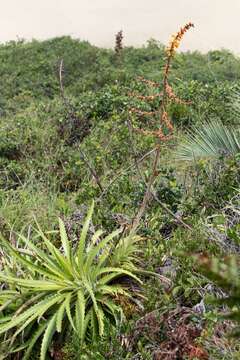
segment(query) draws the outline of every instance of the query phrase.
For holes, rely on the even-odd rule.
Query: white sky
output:
[[[89,41],[95,45],[111,47],[114,43],[114,34],[121,29],[124,31],[124,41],[126,45],[141,45],[151,37],[166,43],[170,35],[178,30],[179,26],[191,21],[195,23],[196,28],[187,35],[182,45],[182,50],[197,49],[204,51],[215,48],[227,48],[240,54],[240,0],[87,0],[0,0],[0,42],[12,40],[18,37],[28,39],[44,39],[57,36],[68,35]]]

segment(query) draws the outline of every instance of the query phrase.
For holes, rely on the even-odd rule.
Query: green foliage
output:
[[[169,168],[165,169],[162,169],[160,173],[160,177],[159,184],[157,184],[156,188],[156,192],[158,197],[163,203],[167,204],[172,211],[176,212],[183,196],[181,187],[177,180],[176,175],[173,168]]]
[[[52,352],[63,349],[67,359],[144,358],[153,358],[153,344],[148,335],[148,329],[135,348],[130,350],[120,342],[129,338],[136,321],[147,313],[158,309],[195,306],[201,299],[200,293],[207,280],[195,269],[191,254],[208,251],[211,255],[222,257],[222,249],[208,238],[202,223],[224,229],[228,238],[238,245],[239,227],[237,220],[231,227],[227,226],[229,219],[223,209],[239,191],[239,171],[238,144],[235,136],[239,122],[239,103],[240,59],[226,50],[214,51],[204,54],[197,52],[176,54],[170,80],[176,95],[190,104],[168,103],[168,110],[176,131],[171,144],[161,144],[161,157],[154,189],[157,196],[177,217],[172,216],[152,198],[138,231],[147,238],[143,248],[144,258],[138,254],[136,241],[123,235],[109,241],[91,262],[89,281],[98,306],[97,313],[86,285],[82,286],[84,299],[79,307],[74,306],[81,300],[81,293],[77,296],[76,286],[84,273],[78,272],[77,251],[74,244],[70,244],[70,261],[67,242],[55,231],[47,233],[48,228],[57,229],[56,217],[61,217],[67,225],[70,218],[76,235],[81,233],[79,216],[83,204],[95,198],[97,205],[93,214],[94,222],[111,233],[116,226],[119,217],[127,218],[126,232],[142,201],[153,158],[152,153],[135,167],[135,159],[140,159],[154,147],[153,139],[137,133],[130,134],[128,126],[129,110],[133,107],[149,111],[158,108],[158,99],[144,106],[140,99],[129,94],[150,95],[144,84],[137,80],[138,75],[157,82],[161,82],[165,57],[164,46],[152,39],[142,48],[125,47],[121,55],[121,61],[117,61],[113,51],[95,47],[86,42],[63,37],[41,42],[12,42],[0,46],[0,91],[0,230],[9,243],[2,239],[5,255],[1,259],[2,273],[1,318],[7,322],[0,324],[2,345],[9,347],[13,336],[12,350],[20,350],[19,356],[36,341],[31,353],[31,359],[39,358],[41,343]],[[127,288],[132,282],[124,270],[134,275],[139,261],[145,270],[165,274],[170,280],[163,286],[159,278],[148,278],[142,289],[146,299],[144,308],[131,310],[127,322],[116,328],[107,303],[114,302],[113,314],[120,309],[115,287],[130,294]],[[190,162],[176,161],[174,149],[189,128],[193,129],[191,139],[199,149],[194,158],[207,154],[204,160]],[[119,268],[119,277],[105,285],[115,293],[102,296],[96,288],[104,275],[97,276],[96,270],[99,259],[105,259],[99,269]],[[84,320],[93,317],[86,332],[86,344],[79,339],[76,320],[86,303]],[[34,307],[40,311],[42,301],[57,301],[42,314],[30,317],[15,326],[15,322]],[[229,343],[224,350],[213,342],[207,346],[213,359],[231,358],[226,353],[233,349]],[[89,256],[107,239],[99,235],[99,245],[91,246],[93,239],[88,234],[82,260],[86,266]],[[59,65],[62,58],[64,63],[63,84],[68,106],[61,100],[59,86]],[[132,118],[133,126],[140,127],[150,124],[151,118]],[[90,343],[91,334],[101,330],[104,322],[104,336]],[[213,339],[215,322],[206,313],[206,328],[211,322]],[[97,174],[104,191],[98,186],[89,165]],[[182,219],[193,228],[185,230],[178,219]],[[60,290],[45,290],[46,281],[48,286],[59,286]],[[41,229],[35,230],[33,216],[37,218]],[[73,294],[69,300],[70,312],[64,304],[69,294]],[[105,276],[117,276],[117,272],[110,270]],[[63,316],[62,329],[58,334],[60,324],[59,315]],[[217,124],[217,128],[209,129],[209,124]],[[6,326],[14,326],[5,333]],[[25,285],[35,284],[31,289]],[[41,291],[36,287],[42,283]],[[192,159],[192,149],[188,155]],[[102,311],[106,320],[102,321]]]
[[[227,319],[232,320],[237,323],[237,325],[234,330],[233,335],[240,337],[240,276],[239,257],[235,255],[230,256],[222,260],[218,258],[205,255],[197,258],[197,262],[200,266],[200,268],[203,274],[214,283],[214,285],[219,287],[223,289],[224,293],[221,298],[215,299],[213,301],[215,304],[227,306],[227,313],[220,315],[220,319]]]
[[[217,209],[222,209],[226,203],[232,199],[238,192],[238,188],[240,172],[238,154],[236,157],[232,158],[223,157],[215,161],[210,162],[206,160],[199,161],[188,169],[189,173],[189,181],[187,194],[183,198],[181,207],[184,212],[195,214],[199,214],[199,210],[203,214],[207,215],[214,214]]]
[[[19,346],[25,350],[23,360],[31,357],[32,350],[37,341],[42,337],[40,358],[44,360],[54,337],[58,332],[61,336],[71,329],[77,334],[80,344],[91,339],[95,341],[104,334],[106,319],[110,317],[117,323],[121,308],[116,302],[117,295],[131,297],[128,289],[121,284],[120,279],[124,277],[140,282],[139,278],[133,273],[137,271],[135,258],[137,237],[123,237],[117,243],[112,240],[122,232],[118,229],[105,237],[102,236],[103,232],[99,229],[88,242],[87,235],[93,211],[92,204],[85,221],[77,248],[73,249],[67,235],[63,221],[59,219],[59,229],[61,244],[60,250],[52,243],[51,238],[43,233],[39,226],[33,242],[21,235],[19,239],[25,247],[25,251],[15,248],[6,240],[2,236],[1,243],[6,258],[10,257],[14,260],[16,265],[12,267],[7,260],[0,274],[1,281],[5,288],[0,293],[0,333],[2,337],[2,353],[5,349],[7,354],[14,352]],[[46,250],[34,244],[41,240]]]

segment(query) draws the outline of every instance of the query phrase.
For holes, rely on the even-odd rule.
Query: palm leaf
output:
[[[190,161],[201,158],[217,158],[222,155],[227,156],[234,156],[240,152],[240,129],[235,129],[224,125],[219,121],[212,121],[198,126],[194,126],[187,134],[182,142],[179,146],[176,153],[176,157],[181,160]]]

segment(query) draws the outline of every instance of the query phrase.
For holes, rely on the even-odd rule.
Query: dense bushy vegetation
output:
[[[147,80],[160,84],[163,80],[166,54],[164,46],[152,39],[142,48],[122,48],[118,51],[102,49],[68,37],[63,37],[41,42],[11,42],[0,46],[0,267],[0,359],[22,359],[25,351],[25,358],[75,359],[238,359],[240,352],[238,342],[228,336],[239,319],[240,292],[239,288],[239,181],[240,177],[239,146],[240,107],[239,103],[240,59],[226,50],[214,51],[204,54],[198,52],[176,53],[168,79],[177,97],[184,100],[167,103],[167,110],[174,128],[174,136],[168,141],[161,141],[160,156],[154,176],[154,187],[137,229],[139,237],[130,235],[132,222],[142,203],[154,160],[154,138],[140,131],[152,125],[148,116],[138,116],[136,111],[155,112],[159,104],[155,97],[151,103],[143,101],[150,94]],[[95,202],[94,213],[85,218],[94,198]],[[214,296],[221,300],[209,301]]]

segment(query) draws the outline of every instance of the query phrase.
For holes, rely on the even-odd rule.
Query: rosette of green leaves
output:
[[[52,243],[47,235],[43,233],[39,226],[36,232],[43,246],[37,246],[35,241],[31,241],[20,234],[21,241],[25,244],[27,251],[21,252],[2,237],[1,246],[5,254],[12,257],[21,267],[22,271],[15,273],[13,268],[3,266],[0,275],[0,281],[3,285],[0,294],[0,333],[3,349],[8,349],[9,353],[24,350],[23,360],[29,359],[35,345],[41,340],[40,360],[45,359],[54,337],[63,336],[67,331],[72,330],[76,333],[81,343],[87,340],[96,340],[104,334],[106,318],[111,318],[116,324],[122,311],[120,306],[115,300],[119,294],[127,297],[131,296],[129,290],[120,282],[121,278],[130,278],[137,282],[141,282],[134,272],[138,270],[135,265],[135,253],[137,249],[136,242],[140,239],[134,236],[122,238],[118,241],[114,241],[122,230],[117,230],[105,237],[100,229],[87,241],[88,231],[93,212],[93,203],[89,210],[82,229],[78,246],[74,251],[68,238],[63,221],[59,219],[61,250]]]

